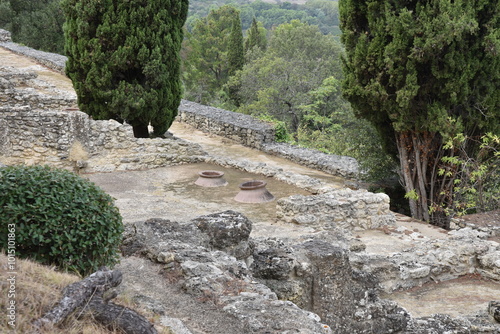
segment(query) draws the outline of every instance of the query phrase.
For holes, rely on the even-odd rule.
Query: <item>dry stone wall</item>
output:
[[[58,54],[41,51],[12,42],[11,33],[5,30],[0,29],[0,46],[15,53],[28,57],[47,67],[57,71],[61,73],[64,73],[65,64],[67,59],[67,57]]]
[[[198,145],[174,138],[145,140],[134,138],[131,126],[113,121],[93,121],[86,114],[76,110],[65,110],[40,112],[26,107],[6,107],[0,108],[0,162],[7,164],[48,164],[59,167],[92,172],[148,168],[203,161],[205,153]]]
[[[241,114],[217,108],[206,106],[196,103],[183,100],[180,105],[177,120],[188,124],[205,132],[214,134],[229,138],[241,144],[258,149],[269,154],[279,156],[308,167],[326,172],[333,175],[351,179],[356,179],[359,175],[359,166],[357,160],[351,157],[326,154],[316,150],[303,148],[284,143],[279,143],[275,141],[275,130],[271,125],[248,115]]]
[[[488,240],[488,235],[469,228],[449,232],[449,237],[441,239],[429,239],[417,233],[407,234],[402,231],[401,235],[405,235],[409,246],[404,250],[388,255],[382,255],[364,252],[351,252],[350,257],[351,265],[358,270],[373,274],[379,280],[381,288],[388,293],[401,289],[406,289],[432,282],[444,281],[470,274],[478,274],[496,281],[500,281],[500,243]]]
[[[324,229],[335,229],[340,228],[352,231],[377,228],[388,225],[395,225],[395,216],[390,210],[389,206],[390,198],[385,194],[376,194],[368,192],[364,190],[353,190],[345,188],[318,195],[308,196],[296,195],[281,199],[277,203],[277,218],[282,222],[313,226]]]
[[[41,113],[33,110],[27,107],[0,107],[0,128],[2,129],[0,137],[0,151],[3,162],[9,164],[49,164],[64,167],[68,167],[72,164],[70,154],[72,147],[78,143],[85,145],[88,141],[89,120],[87,115],[79,112],[60,112],[48,111]]]
[[[260,122],[251,116],[237,113],[217,108],[206,106],[196,103],[183,100],[179,107],[178,120],[206,132],[229,138],[243,145],[260,149],[264,143],[270,143],[275,141],[275,132],[272,126],[264,122]]]
[[[45,81],[39,80],[36,73],[31,70],[20,70],[13,67],[5,66],[0,66],[0,101],[3,106],[12,106],[16,107],[27,106],[37,110],[48,110],[66,108],[76,108],[76,95],[74,92],[70,93],[59,90]]]

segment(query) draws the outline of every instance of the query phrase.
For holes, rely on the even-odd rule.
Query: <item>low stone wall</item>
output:
[[[115,121],[93,121],[85,113],[75,110],[46,111],[40,112],[26,107],[4,107],[0,109],[0,162],[8,165],[15,164],[48,164],[77,171],[83,169],[87,172],[122,170],[148,168],[203,161],[205,153],[197,144],[189,143],[183,140],[171,138],[163,139],[138,139],[133,137],[132,127],[126,124],[121,124]]]
[[[266,143],[262,145],[261,150],[267,153],[282,157],[307,167],[325,172],[329,174],[338,176],[349,179],[359,179],[359,165],[356,159],[346,156],[340,156],[331,154],[327,154],[316,150],[304,148],[284,143],[275,143]]]
[[[352,179],[358,179],[359,168],[357,161],[353,158],[343,156],[329,155],[318,151],[275,142],[275,130],[271,125],[250,116],[183,100],[180,105],[178,111],[177,121],[184,122],[205,132],[229,138],[241,144],[261,150],[268,153],[283,157],[300,164],[326,172],[330,174]],[[40,51],[14,43],[10,40],[10,32],[0,29],[0,46],[13,52],[30,58],[63,74],[67,57],[61,55]],[[28,101],[33,98],[36,102],[41,98],[27,95],[20,100]],[[61,103],[66,106],[70,106],[71,100],[67,104],[63,97]],[[45,103],[38,103],[39,107]]]
[[[133,130],[131,126],[126,124],[121,124],[115,121],[112,120],[108,121],[91,121],[89,135],[90,139],[88,145],[93,152],[100,152],[89,158],[85,172],[107,172],[117,170],[134,170],[147,169],[189,163],[193,163],[205,161],[206,157],[206,152],[197,144],[188,142],[184,140],[176,138],[154,138],[150,139],[138,138],[133,138]]]
[[[70,152],[73,144],[77,142],[84,144],[88,141],[89,120],[87,115],[81,112],[47,111],[42,113],[34,111],[27,107],[0,108],[0,129],[2,129],[0,139],[0,150],[2,162],[9,164],[49,164],[62,167],[69,167],[73,164],[71,161]]]
[[[17,107],[28,106],[33,109],[42,110],[58,110],[64,108],[76,108],[76,93],[64,92],[56,88],[48,83],[37,78],[37,73],[31,71],[21,70],[11,67],[0,66],[0,101],[3,106],[10,106]]]
[[[313,226],[325,229],[334,229],[339,228],[353,231],[378,228],[385,225],[395,225],[396,220],[394,215],[390,210],[389,206],[390,198],[385,194],[376,194],[368,192],[364,190],[353,190],[345,188],[318,195],[310,196],[297,195],[281,199],[277,203],[277,219],[282,222]]]
[[[269,124],[257,120],[251,116],[237,113],[196,103],[183,100],[180,105],[177,120],[188,124],[205,132],[214,134],[228,138],[247,146],[259,149],[266,143],[271,143],[275,141],[275,129]]]
[[[0,29],[0,46],[15,53],[28,57],[32,59],[45,66],[64,74],[64,70],[67,57],[58,54],[41,51],[12,42],[10,32]]]
[[[275,131],[272,125],[250,116],[183,100],[180,105],[177,120],[188,124],[204,132],[214,134],[228,138],[246,146],[252,147],[273,155],[279,156],[308,167],[326,172],[333,175],[351,179],[357,179],[359,175],[359,166],[357,160],[351,157],[326,154],[316,150],[303,148],[285,143],[279,143],[275,142]]]
[[[488,234],[476,231],[469,228],[449,232],[450,237],[439,239],[428,239],[424,237],[418,236],[413,240],[408,242],[409,247],[402,251],[389,255],[383,255],[361,252],[354,252],[350,253],[351,264],[355,269],[373,274],[379,280],[381,288],[388,293],[397,290],[410,288],[428,283],[450,280],[469,274],[478,274],[500,282],[500,245],[496,242],[487,240]]]

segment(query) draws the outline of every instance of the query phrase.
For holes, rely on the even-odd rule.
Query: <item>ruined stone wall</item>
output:
[[[72,165],[70,154],[72,147],[78,142],[84,145],[88,142],[89,119],[87,115],[80,112],[56,111],[37,112],[27,106],[23,107],[0,107],[0,152],[2,162],[9,164],[49,164],[64,167]]]
[[[205,153],[199,146],[179,139],[138,139],[133,137],[132,127],[126,124],[121,124],[115,121],[93,121],[84,113],[76,110],[38,111],[26,107],[0,107],[0,162],[7,164],[48,164],[62,168],[83,169],[87,172],[106,171],[149,168],[202,161]]]
[[[277,219],[282,222],[319,227],[326,229],[335,229],[340,228],[353,231],[378,228],[382,226],[395,224],[395,219],[394,215],[390,210],[389,204],[390,200],[386,194],[376,194],[368,192],[364,190],[353,190],[346,188],[318,195],[308,196],[296,195],[281,199],[277,203]]]
[[[45,66],[64,74],[64,70],[67,57],[58,54],[41,51],[12,42],[10,32],[0,29],[0,46],[15,53],[28,57],[32,59]]]
[[[358,162],[353,158],[349,157],[326,154],[316,150],[301,148],[288,144],[275,142],[275,131],[272,125],[250,116],[183,100],[180,104],[176,120],[190,125],[205,132],[225,137],[247,146],[258,149],[270,154],[280,156],[305,166],[326,172],[330,174],[350,179],[357,179],[359,171]],[[18,54],[29,57],[37,62],[64,74],[65,63],[67,58],[61,55],[35,50],[12,42],[8,31],[0,30],[0,46]],[[31,106],[44,106],[49,109],[56,107],[47,101],[43,101],[43,96],[24,96],[22,100],[28,101],[30,99],[34,100]],[[70,106],[75,101],[67,101],[63,98],[58,100],[66,106]]]
[[[275,131],[272,125],[250,116],[183,100],[180,105],[177,120],[188,124],[207,133],[210,133],[229,138],[243,145],[255,148],[267,153],[285,158],[302,165],[334,175],[352,179],[358,178],[359,170],[358,162],[354,158],[328,154],[312,149],[308,149],[284,143],[279,143],[275,141]]]
[[[257,120],[251,116],[237,113],[217,108],[206,106],[196,103],[183,100],[180,105],[177,120],[188,124],[205,132],[210,133],[229,138],[243,145],[260,149],[264,143],[272,143],[275,139],[275,130],[271,125]]]
[[[415,238],[408,234],[407,243],[414,246],[409,247],[401,252],[395,252],[391,255],[383,255],[361,252],[350,252],[350,263],[357,270],[373,274],[379,280],[381,288],[388,293],[401,289],[406,289],[432,282],[444,281],[470,274],[477,274],[500,282],[500,246],[497,242],[489,241],[487,234],[473,230],[469,228],[449,232],[450,237],[441,239],[429,239],[415,233]]]

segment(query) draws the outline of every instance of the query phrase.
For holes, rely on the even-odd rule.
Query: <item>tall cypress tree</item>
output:
[[[255,47],[259,47],[264,52],[267,46],[267,41],[265,32],[265,28],[260,28],[254,16],[250,27],[247,31],[247,36],[244,43],[244,48],[245,52],[247,52]]]
[[[228,75],[231,76],[235,74],[239,70],[243,67],[244,63],[243,35],[241,27],[241,23],[239,13],[234,18],[234,19],[229,37],[228,58],[229,67],[228,70]]]
[[[188,0],[141,0],[131,1],[109,0],[62,0],[62,6],[66,16],[65,31],[67,63],[66,72],[73,82],[77,95],[80,109],[96,119],[111,119],[132,124],[135,137],[149,137],[148,124],[152,124],[155,135],[163,135],[175,118],[181,97],[180,58],[179,53],[183,36],[182,28],[187,16]]]
[[[386,143],[385,148],[395,156],[399,157],[402,179],[408,195],[413,216],[443,227],[448,228],[450,219],[449,212],[453,204],[453,189],[456,167],[443,162],[443,157],[458,154],[453,149],[445,149],[445,142],[454,137],[477,138],[488,131],[500,133],[500,37],[498,28],[500,24],[500,0],[446,0],[434,1],[414,0],[404,1],[344,0],[339,2],[343,43],[346,49],[343,92],[359,115],[371,121],[378,129]],[[466,146],[473,150],[474,146],[471,140]]]

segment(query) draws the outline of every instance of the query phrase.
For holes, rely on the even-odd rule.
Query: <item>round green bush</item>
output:
[[[64,270],[75,271],[83,275],[89,274],[102,266],[112,266],[118,262],[118,248],[122,239],[123,225],[121,216],[112,198],[95,184],[68,171],[44,166],[9,166],[0,169],[0,246],[7,254],[25,258],[30,258],[44,264],[55,265]]]

